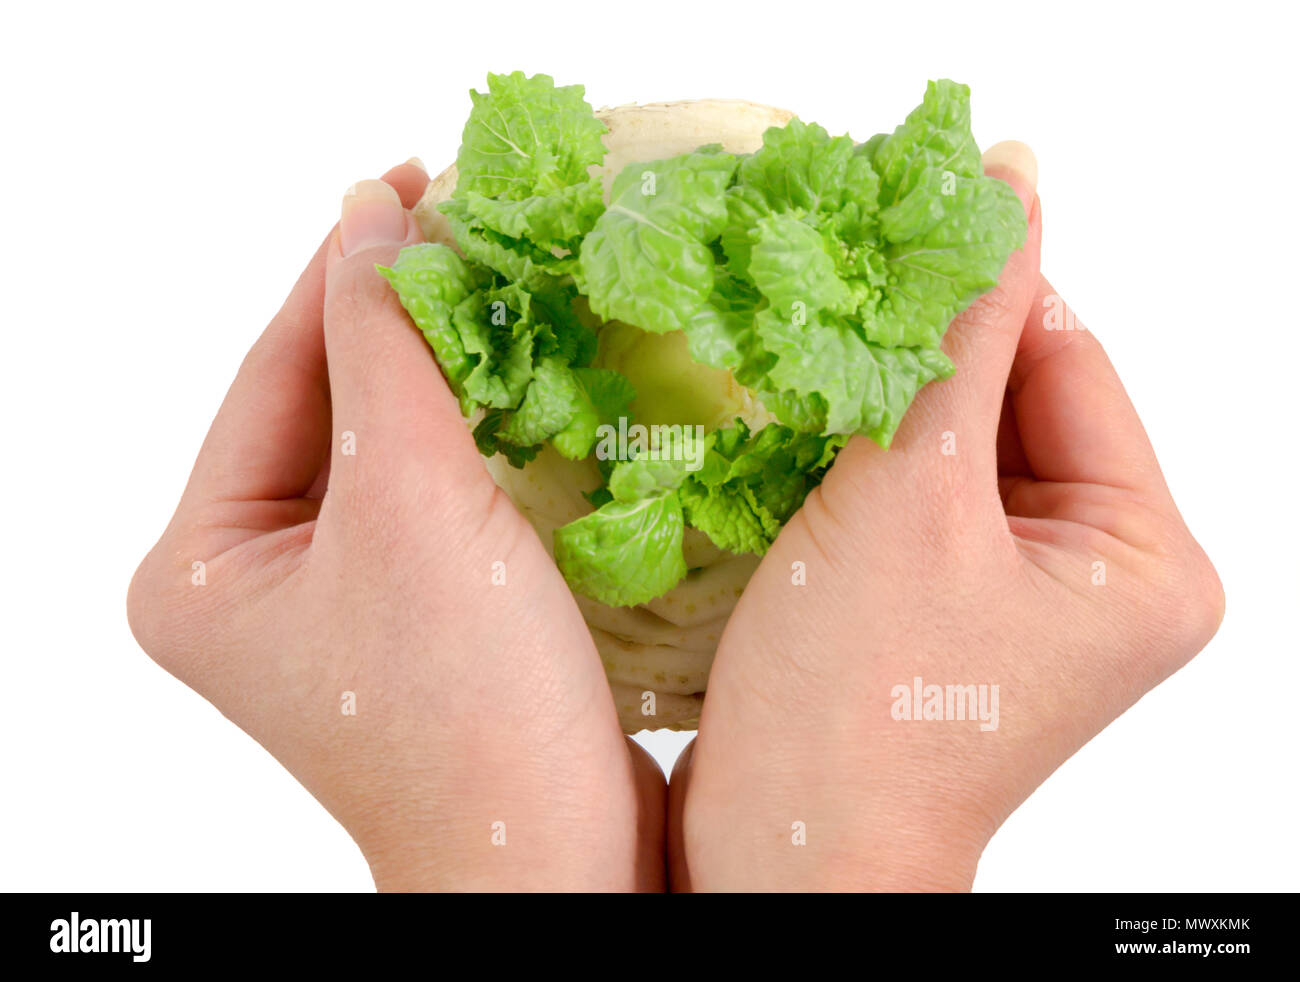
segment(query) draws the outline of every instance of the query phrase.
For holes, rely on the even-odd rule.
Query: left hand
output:
[[[698,739],[679,759],[672,782],[673,889],[968,889],[985,844],[1000,824],[1063,760],[1208,643],[1223,615],[1223,592],[1213,567],[1181,519],[1136,412],[1098,341],[1069,315],[1065,332],[1044,317],[1064,304],[1039,272],[1041,221],[1033,157],[1023,145],[1002,144],[985,158],[986,171],[1014,186],[1028,215],[1028,242],[1007,263],[998,286],[956,319],[944,342],[958,369],[954,379],[922,390],[887,453],[860,435],[852,440],[767,553],[727,624],[708,683]],[[952,716],[936,718],[910,698],[924,684],[952,694]],[[965,700],[982,688],[990,718],[978,722]],[[807,570],[803,586],[791,581],[794,562]]]

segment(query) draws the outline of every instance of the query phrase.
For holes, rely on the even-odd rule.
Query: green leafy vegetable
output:
[[[473,108],[465,127],[457,160],[458,183],[448,212],[505,236],[547,246],[563,246],[587,231],[603,211],[600,182],[587,169],[602,162],[605,151],[600,137],[607,131],[584,100],[583,86],[556,87],[550,76],[516,73],[488,76],[488,95],[470,90]]]
[[[405,308],[432,348],[453,390],[459,394],[475,363],[466,350],[464,340],[452,322],[456,308],[490,282],[490,277],[481,269],[466,263],[452,250],[444,246],[422,243],[403,249],[392,267],[377,267],[397,292]]]
[[[684,535],[692,527],[726,552],[763,554],[855,433],[888,447],[917,391],[954,371],[940,344],[950,321],[995,283],[1009,255],[1024,243],[1027,222],[1011,187],[984,176],[971,131],[968,87],[946,80],[928,83],[923,101],[899,127],[860,144],[796,119],[767,131],[757,152],[737,157],[712,144],[671,158],[630,164],[615,177],[607,205],[596,172],[605,157],[604,126],[585,101],[583,89],[517,73],[488,76],[488,93],[472,92],[453,196],[441,204],[458,248],[424,244],[406,248],[384,273],[428,341],[486,456],[501,453],[515,467],[529,466],[547,444],[568,460],[595,459],[603,484],[585,494],[594,510],[555,531],[555,560],[574,590],[610,605],[640,604],[664,595],[685,576]]]
[[[558,529],[555,535],[555,557],[558,566],[575,589],[611,605],[629,605],[643,602],[665,593],[684,577],[687,571],[682,551],[684,524],[681,503],[674,492],[629,502],[611,501],[594,512]]]
[[[872,163],[880,178],[880,204],[885,207],[905,197],[930,173],[948,171],[960,177],[979,178],[982,174],[979,150],[970,131],[969,87],[947,80],[929,82],[923,101],[890,136],[883,138],[875,150]]]
[[[614,181],[611,203],[582,244],[579,273],[592,310],[602,318],[622,320],[649,332],[665,332],[684,329],[694,314],[706,304],[714,286],[714,259],[708,243],[719,236],[725,217],[725,190],[737,163],[735,157],[709,148],[658,162],[629,164]]]

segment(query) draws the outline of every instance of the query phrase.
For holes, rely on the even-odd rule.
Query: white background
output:
[[[0,714],[0,890],[371,890],[367,869],[345,833],[261,748],[139,652],[126,626],[123,601],[131,571],[166,522],[209,421],[241,359],[331,224],[345,186],[417,154],[435,169],[453,160],[472,85],[482,88],[486,72],[522,69],[584,84],[593,105],[722,95],[778,104],[860,139],[899,123],[933,76],[970,83],[978,140],[1025,139],[1040,156],[1045,271],[1109,350],[1142,414],[1187,521],[1217,564],[1227,591],[1227,621],[1209,649],[1065,764],[1001,829],[982,861],[977,890],[1273,890],[1297,888],[1297,720],[1300,716],[1296,502],[1297,240],[1294,26],[1277,22],[1284,5],[1235,3],[1216,14],[1090,3],[1069,16],[1046,4],[841,3],[426,3],[413,4],[132,6],[9,5],[0,29],[3,327],[3,697]],[[665,733],[646,741],[667,767],[686,738]]]

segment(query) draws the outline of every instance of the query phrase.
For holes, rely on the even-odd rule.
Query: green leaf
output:
[[[1006,182],[981,177],[977,179],[955,179],[953,195],[939,195],[929,203],[929,213],[938,217],[922,233],[901,238],[918,226],[899,232],[894,226],[904,220],[890,217],[883,227],[903,240],[891,241],[884,251],[890,283],[874,317],[865,321],[866,337],[884,345],[937,346],[952,319],[985,292],[994,287],[1009,255],[1024,244],[1026,233],[1025,213],[1017,195]],[[920,188],[900,204],[901,209],[919,214],[921,208],[909,208],[910,197],[923,192]]]
[[[470,91],[473,108],[464,129],[457,162],[458,182],[452,201],[443,210],[457,215],[463,223],[469,215],[480,225],[512,239],[527,239],[542,249],[566,246],[592,226],[601,210],[601,184],[588,170],[602,162],[605,151],[600,138],[607,130],[584,100],[583,86],[556,87],[551,76],[516,73],[488,76],[489,94]]]
[[[376,266],[377,270],[389,281],[403,306],[429,343],[453,391],[459,395],[463,390],[462,386],[475,364],[475,359],[467,352],[460,333],[453,324],[453,312],[460,303],[487,284],[491,277],[486,270],[465,261],[451,249],[442,245],[422,243],[402,248],[392,267]]]
[[[764,390],[758,394],[764,405],[781,424],[800,432],[819,434],[827,430],[828,409],[826,400],[817,390],[801,394],[793,390],[774,391]]]
[[[687,475],[679,490],[688,523],[704,532],[716,546],[732,552],[763,554],[824,473],[846,438],[797,433],[787,427],[770,424],[753,435],[739,420],[736,426],[725,428],[710,435],[711,447],[699,472]]]
[[[720,237],[733,279],[752,282],[762,300],[742,312],[712,296],[710,312],[696,315],[694,354],[749,373],[744,380],[781,422],[798,431],[843,434],[861,431],[886,445],[919,386],[952,370],[937,349],[950,321],[995,283],[1008,256],[1025,241],[1025,217],[1010,186],[984,177],[969,126],[969,89],[948,81],[930,84],[923,102],[894,133],[859,146],[797,121],[765,133],[763,147],[740,164],[735,185],[727,191],[728,222]]]
[[[534,293],[519,283],[491,286],[492,276],[477,264],[467,263],[446,246],[423,244],[403,249],[392,268],[379,267],[433,347],[466,416],[480,409],[490,410],[475,429],[476,443],[484,454],[503,453],[517,467],[534,457],[544,442],[550,439],[561,454],[575,460],[586,456],[594,444],[600,426],[626,414],[635,393],[625,378],[615,371],[585,368],[597,349],[595,333],[581,321],[574,308],[576,289],[545,278]]]
[[[583,491],[583,497],[596,509],[613,500],[613,496],[607,487],[602,486],[590,491]]]
[[[592,406],[600,423],[616,427],[620,418],[631,419],[630,403],[636,399],[635,389],[625,376],[615,370],[591,368],[578,368],[573,371]]]
[[[583,459],[589,454],[597,439],[600,425],[613,425],[619,415],[626,415],[629,404],[635,394],[627,380],[616,372],[607,369],[571,368],[558,358],[551,357],[540,360],[518,411],[500,426],[496,434],[498,439],[522,447],[534,446],[550,439],[556,450],[569,459]]]
[[[467,193],[460,200],[468,214],[473,216],[477,223],[506,237],[545,244],[561,249],[588,232],[604,209],[598,182],[588,181],[579,185],[567,187],[547,196],[535,195],[520,201],[493,198],[474,192]]]
[[[483,226],[470,215],[464,201],[450,200],[439,206],[447,215],[449,224],[458,247],[467,259],[483,264],[513,283],[532,288],[542,288],[551,281],[570,275],[576,266],[576,258],[557,256],[524,239],[513,238]]]
[[[880,206],[886,207],[903,198],[920,182],[929,170],[949,171],[959,177],[981,177],[982,173],[979,150],[970,131],[969,87],[948,80],[929,81],[922,104],[912,111],[901,125],[874,149],[873,164],[880,177]]]
[[[487,458],[499,453],[503,454],[511,466],[521,468],[534,459],[540,451],[541,445],[519,447],[499,439],[497,433],[501,426],[511,414],[503,410],[488,410],[473,431],[473,436],[479,452]]]
[[[564,286],[549,280],[531,291],[531,307],[541,316],[542,324],[539,330],[538,351],[540,356],[556,355],[569,364],[579,367],[589,365],[597,351],[597,337],[595,331],[582,322],[575,309],[575,301],[579,298],[576,289],[570,284]]]
[[[519,446],[530,446],[541,443],[564,430],[579,410],[583,398],[581,390],[571,369],[557,358],[543,358],[537,365],[519,408],[498,431],[499,438]]]
[[[855,147],[855,154],[863,157],[869,161],[872,161],[880,145],[888,138],[889,134],[885,133],[877,133],[863,143]]]
[[[572,459],[583,459],[590,453],[599,436],[601,426],[616,426],[618,418],[630,415],[629,403],[635,398],[635,391],[627,379],[617,372],[607,369],[580,368],[572,370],[580,395],[574,414],[566,426],[551,441],[561,454]]]
[[[869,343],[844,319],[829,317],[812,318],[800,326],[770,310],[758,316],[758,329],[766,347],[778,357],[769,377],[777,391],[790,390],[803,397],[815,393],[825,400],[827,416],[825,434],[863,433],[887,448],[904,413],[921,386],[937,378],[950,376],[953,369],[951,363],[939,349],[888,348]]]
[[[810,226],[786,213],[760,218],[752,234],[754,244],[749,270],[754,282],[776,311],[793,316],[802,311],[826,310],[835,313],[850,313],[857,306],[853,293],[837,273],[835,261],[827,251],[822,236]]]
[[[869,159],[857,157],[852,139],[847,136],[831,138],[824,128],[793,119],[784,127],[769,128],[764,135],[762,147],[740,163],[736,183],[727,194],[728,219],[720,239],[734,273],[747,275],[754,240],[752,232],[764,216],[786,212],[818,229],[838,215],[840,224],[853,227],[855,233],[864,234],[870,229],[870,217],[876,211],[877,181]]]
[[[466,298],[453,311],[452,322],[460,336],[466,353],[475,363],[463,383],[462,410],[467,416],[479,407],[510,409],[518,407],[533,375],[534,336],[537,326],[532,316],[530,295],[519,286],[511,286],[481,291]]]
[[[760,192],[769,211],[834,212],[843,208],[847,173],[854,151],[853,141],[848,136],[832,137],[818,123],[806,124],[796,118],[783,127],[771,127],[764,134],[762,147],[740,164],[739,183]]]
[[[688,469],[690,462],[684,459],[656,460],[647,455],[627,461],[621,461],[616,464],[608,483],[609,491],[615,500],[629,503],[667,491],[675,491],[691,473]]]
[[[695,481],[689,481],[680,493],[686,516],[691,526],[703,531],[717,547],[738,554],[750,553],[762,556],[780,531],[780,524],[770,512],[759,503],[752,488],[745,484],[725,485],[711,489]]]
[[[729,370],[740,385],[753,386],[769,371],[773,360],[762,348],[755,330],[755,317],[759,306],[765,302],[752,283],[733,274],[726,267],[718,266],[715,270],[714,289],[707,304],[698,310],[685,330],[690,355],[697,361],[715,368]]]
[[[726,217],[724,192],[737,163],[732,155],[712,151],[687,154],[661,161],[628,165],[614,181],[611,204],[581,244],[579,281],[594,313],[607,320],[617,319],[654,333],[688,329],[693,318],[706,303],[714,288],[714,257],[708,243],[717,237]]]
[[[643,603],[665,594],[687,574],[682,550],[684,525],[681,502],[675,492],[630,502],[610,501],[591,513],[555,530],[554,559],[571,587],[584,595],[613,606],[628,606]]]
[[[879,218],[881,236],[885,241],[895,243],[905,242],[926,234],[943,221],[954,201],[958,178],[949,172],[934,170],[926,173],[908,195],[882,211]],[[969,184],[971,179],[959,179]]]

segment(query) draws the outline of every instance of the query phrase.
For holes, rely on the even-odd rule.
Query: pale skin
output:
[[[380,889],[661,890],[968,889],[986,842],[1011,811],[1085,741],[1203,647],[1221,621],[1224,599],[1214,570],[1180,518],[1135,411],[1092,333],[1043,329],[1053,291],[1038,271],[1041,222],[1032,156],[1002,144],[986,155],[986,170],[1016,187],[1029,216],[1029,243],[1009,261],[998,288],[957,319],[944,342],[958,375],[921,393],[888,452],[855,437],[764,559],[721,638],[697,739],[677,763],[670,790],[650,757],[621,735],[599,660],[581,615],[533,530],[490,479],[429,350],[374,267],[420,236],[409,214],[428,177],[411,163],[345,197],[343,216],[244,363],[208,435],[173,519],[134,577],[127,608],[144,650],[262,743],[341,822],[361,847]],[[999,684],[999,729],[983,732],[974,722],[898,722],[890,714],[892,688],[917,676],[933,682]],[[806,585],[792,584],[792,563],[806,569]],[[204,562],[204,586],[193,584],[193,562]],[[806,845],[792,844],[793,823],[802,823]]]

